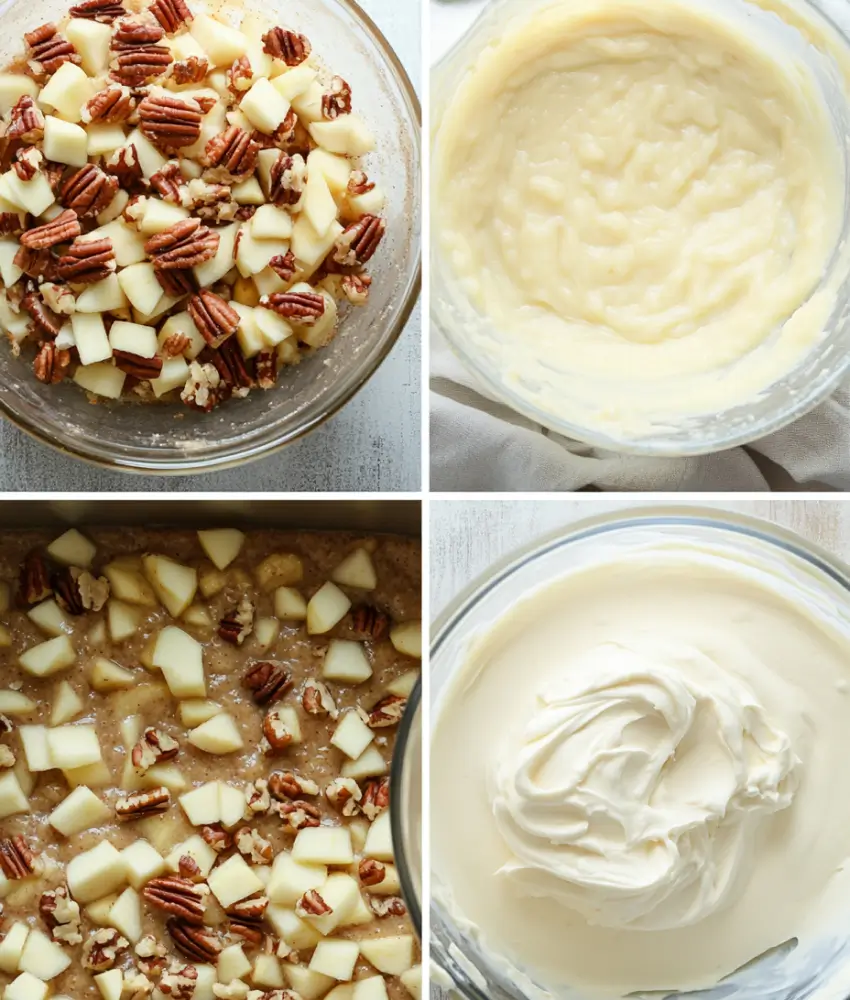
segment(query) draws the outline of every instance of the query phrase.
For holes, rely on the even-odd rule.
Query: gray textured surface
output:
[[[233,491],[256,492],[279,491],[416,491],[421,484],[421,313],[418,305],[405,331],[382,366],[356,398],[324,426],[275,455],[233,470],[200,476],[168,478],[130,475],[95,468],[77,459],[64,456],[34,441],[0,418],[0,491],[104,492],[109,491]],[[360,4],[384,32],[419,90],[421,66],[420,6],[418,0],[359,0]]]

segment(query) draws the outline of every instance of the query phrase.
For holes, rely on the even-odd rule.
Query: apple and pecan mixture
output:
[[[223,530],[164,532],[71,529],[57,538],[29,532],[5,535],[0,545],[0,982],[5,1000],[147,1000],[404,1000],[421,995],[419,952],[401,893],[390,827],[389,770],[396,732],[419,673],[421,650],[419,542],[399,537],[322,533]]]
[[[280,369],[329,344],[336,332],[340,305],[367,303],[372,278],[364,270],[384,237],[383,193],[363,170],[362,157],[374,148],[374,136],[353,109],[351,86],[320,64],[307,37],[255,13],[245,13],[238,27],[178,0],[155,0],[143,9],[128,10],[121,0],[82,0],[60,24],[47,23],[24,35],[27,54],[0,76],[0,276],[0,322],[15,353],[32,361],[35,378],[48,385],[71,378],[94,397],[178,400],[206,412],[223,401],[275,385]]]

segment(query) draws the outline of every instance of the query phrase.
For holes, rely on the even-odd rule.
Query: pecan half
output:
[[[292,743],[294,739],[294,734],[285,722],[278,711],[270,711],[264,718],[262,727],[263,737],[260,743],[260,751],[269,756],[287,749]]]
[[[191,965],[183,967],[174,961],[168,971],[164,972],[159,982],[159,991],[175,1000],[192,1000],[197,987],[198,973],[197,969]]]
[[[34,327],[39,333],[51,338],[55,337],[61,328],[62,320],[45,303],[33,283],[28,281],[26,293],[21,300],[21,305],[31,316]]]
[[[241,854],[250,859],[251,863],[255,865],[270,865],[274,858],[274,851],[271,842],[262,837],[257,829],[242,827],[236,834],[234,840],[237,849]]]
[[[218,634],[223,640],[235,645],[241,645],[253,630],[254,616],[254,605],[249,599],[243,598],[237,607],[233,609],[220,621]]]
[[[289,66],[295,66],[305,61],[311,52],[311,43],[304,35],[279,27],[274,27],[262,36],[263,50],[275,58],[281,59]]]
[[[108,159],[104,160],[103,167],[110,174],[117,178],[121,188],[130,192],[137,188],[144,176],[138,158],[138,154],[135,146],[130,144],[115,151]]]
[[[75,616],[81,615],[88,611],[101,611],[109,597],[110,591],[108,580],[104,577],[97,578],[89,572],[76,567],[67,567],[57,572],[53,578],[53,587],[57,601],[64,610]]]
[[[119,799],[114,807],[118,818],[124,820],[135,820],[166,811],[171,803],[171,795],[169,790],[163,786],[151,790],[136,792]]]
[[[69,350],[58,350],[53,341],[45,341],[39,347],[33,362],[33,371],[36,379],[45,384],[57,384],[63,381],[67,374],[71,361],[71,354]]]
[[[70,209],[66,209],[52,220],[23,234],[20,239],[21,245],[30,249],[36,250],[47,249],[60,243],[67,242],[74,239],[81,234],[81,228],[76,212]]]
[[[313,325],[325,312],[325,300],[321,294],[310,292],[278,292],[264,297],[260,300],[260,304],[275,311],[284,318],[302,325]]]
[[[254,702],[259,705],[267,704],[280,699],[283,695],[292,685],[291,673],[281,663],[274,661],[262,661],[253,665],[244,676],[243,686],[251,692]]]
[[[286,282],[292,281],[297,269],[294,255],[291,250],[284,255],[276,255],[270,259],[269,265],[282,280]]]
[[[205,290],[191,298],[187,308],[201,335],[211,347],[218,348],[237,331],[240,315],[223,299],[211,291]]]
[[[273,388],[276,383],[278,370],[277,365],[277,357],[276,352],[269,350],[263,350],[256,355],[255,362],[255,380],[259,388],[266,390]]]
[[[67,178],[61,189],[60,200],[68,209],[72,209],[80,219],[97,215],[109,205],[118,189],[118,180],[93,164],[88,164]]]
[[[181,26],[192,18],[192,12],[183,0],[153,0],[148,9],[153,15],[166,33],[175,33]]]
[[[94,972],[104,972],[114,967],[120,951],[128,947],[129,942],[119,934],[117,930],[105,926],[93,933],[83,945],[81,963],[83,967]]]
[[[254,171],[258,161],[259,147],[250,134],[238,126],[232,125],[223,132],[209,140],[205,148],[205,159],[209,169],[208,175],[211,180],[219,181],[223,180],[235,183],[247,179]]]
[[[44,116],[31,96],[22,95],[11,110],[9,121],[5,129],[5,137],[10,140],[17,140],[31,144],[39,141],[43,138],[44,126]]]
[[[389,807],[389,777],[368,779],[363,786],[363,796],[360,803],[361,810],[370,821],[374,821],[378,815]]]
[[[71,899],[66,887],[61,886],[53,890],[44,892],[40,898],[39,911],[45,924],[50,931],[53,940],[71,945],[80,944],[83,940],[80,932],[81,918],[79,904]]]
[[[13,837],[0,840],[0,869],[6,877],[11,880],[23,879],[42,870],[43,864],[41,860],[29,847],[23,836],[17,835]]]
[[[371,276],[363,274],[344,274],[341,280],[341,288],[344,295],[348,302],[355,306],[364,306],[368,301],[370,289],[372,282]]]
[[[253,380],[248,370],[245,359],[236,338],[232,336],[218,348],[206,347],[198,358],[203,364],[211,363],[218,372],[221,386],[220,390],[234,396],[244,396],[253,384]]]
[[[151,186],[161,195],[163,199],[177,205],[181,205],[181,189],[184,185],[184,179],[180,169],[179,161],[171,160],[149,178]]]
[[[178,951],[186,957],[199,962],[215,964],[216,960],[222,949],[222,945],[217,936],[212,930],[191,924],[177,918],[170,918],[165,925]]]
[[[110,238],[106,237],[98,240],[75,240],[63,255],[59,257],[56,267],[58,277],[70,283],[81,284],[92,284],[105,279],[116,270],[115,256]],[[117,179],[110,178],[117,185]]]
[[[368,727],[373,728],[387,728],[398,724],[406,710],[407,702],[406,698],[392,694],[388,694],[377,702],[368,714]]]
[[[14,211],[0,211],[0,234],[5,235],[16,235],[20,233],[25,229],[26,223],[26,213]]]
[[[257,946],[261,945],[265,937],[263,926],[264,916],[269,903],[268,897],[260,896],[238,902],[225,911],[230,921],[230,932]]]
[[[358,635],[376,642],[384,640],[388,636],[391,623],[389,616],[370,605],[362,605],[355,608],[351,613],[351,627]]]
[[[143,888],[143,896],[154,907],[173,915],[190,924],[203,925],[207,896],[210,890],[205,886],[200,886],[188,879],[174,874],[151,879]]]
[[[281,818],[284,827],[294,832],[309,827],[317,827],[321,825],[321,812],[317,806],[302,800],[291,802],[285,802],[278,804],[277,811]]]
[[[38,550],[32,550],[25,557],[21,569],[19,579],[19,594],[20,602],[25,606],[29,606],[39,603],[51,595],[53,591],[50,579],[50,572],[48,564],[43,554]]]
[[[179,86],[202,82],[208,74],[210,67],[208,60],[204,57],[192,55],[186,59],[174,62],[170,70],[170,76]]]
[[[233,840],[231,834],[218,824],[203,826],[201,830],[201,836],[204,841],[213,848],[214,851],[219,854],[227,850],[232,846]]]
[[[112,41],[113,58],[111,64],[111,78],[130,87],[137,87],[163,74],[171,64],[173,57],[168,47],[157,44],[165,34],[160,26],[145,22],[125,19],[119,22]]]
[[[319,791],[318,785],[311,780],[300,777],[291,772],[274,771],[270,774],[268,782],[269,792],[278,801],[294,800],[300,795],[317,795]]]
[[[271,167],[269,177],[269,200],[277,206],[285,206],[294,207],[300,202],[306,183],[306,162],[300,154],[291,155],[281,153]]]
[[[376,251],[386,231],[386,222],[378,216],[364,215],[356,222],[348,226],[336,240],[332,258],[334,262],[346,267],[355,267],[362,266],[370,260]]]
[[[334,120],[340,116],[351,113],[352,107],[352,92],[348,83],[342,77],[334,76],[331,81],[329,91],[323,94],[322,101],[322,114],[327,119]]]
[[[330,782],[325,790],[326,798],[345,816],[354,816],[358,810],[358,804],[362,797],[361,789],[355,780],[350,778],[339,777]]]
[[[13,263],[21,269],[23,273],[30,277],[37,278],[42,277],[47,280],[51,280],[56,277],[55,259],[48,249],[37,250],[21,245],[16,252]]]
[[[167,270],[155,269],[155,276],[165,294],[177,298],[194,293],[198,286],[197,278],[191,269],[171,269]]]
[[[68,62],[79,64],[81,59],[74,46],[58,32],[57,26],[52,23],[47,23],[32,31],[24,34],[24,39],[29,49],[29,63],[35,73],[52,75],[63,63]]]
[[[333,913],[333,909],[324,899],[316,889],[312,889],[305,892],[296,903],[295,912],[300,917],[320,917]]]
[[[142,738],[133,748],[131,757],[134,768],[139,774],[145,774],[149,768],[158,763],[174,759],[178,755],[180,747],[179,742],[160,730],[149,726],[144,731]]]
[[[390,916],[401,917],[405,916],[407,912],[406,906],[400,897],[371,897],[370,902],[371,908],[377,917],[382,918]]]
[[[201,224],[199,220],[189,218],[176,223],[167,229],[149,238],[145,244],[145,250],[157,269],[189,269],[212,258],[218,249],[219,235]]]
[[[161,374],[163,365],[163,358],[156,356],[148,358],[118,350],[113,350],[113,357],[116,368],[141,381],[156,379]]]
[[[326,685],[311,677],[306,683],[302,695],[302,706],[308,714],[319,716],[329,716],[335,720],[338,716],[338,711],[332,695]]]
[[[183,354],[189,347],[191,342],[188,336],[180,333],[171,334],[163,343],[160,349],[163,356],[169,358],[177,357]],[[171,272],[161,272],[166,274]]]
[[[178,861],[178,875],[183,878],[195,883],[203,881],[203,875],[200,867],[197,861],[192,857],[188,855],[181,855]]]
[[[373,886],[382,883],[386,877],[386,866],[377,860],[364,858],[360,862],[358,872],[361,883],[365,886]]]
[[[135,108],[135,102],[129,88],[115,85],[111,85],[96,93],[85,105],[82,112],[82,118],[83,122],[94,124],[112,124],[126,122],[131,116]]]
[[[171,151],[194,144],[200,135],[202,115],[200,107],[194,100],[184,100],[166,95],[147,95],[138,106],[139,126],[141,133],[161,150]]]
[[[116,19],[125,15],[126,11],[119,0],[84,0],[84,2],[71,7],[69,12],[71,17],[93,20],[111,24]]]

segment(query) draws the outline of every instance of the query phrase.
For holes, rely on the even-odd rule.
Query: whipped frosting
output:
[[[526,996],[621,996],[635,991],[704,989],[793,938],[799,943],[772,973],[777,991],[761,982],[745,996],[785,997],[787,986],[812,976],[824,979],[819,997],[846,997],[850,976],[829,964],[846,945],[844,930],[850,913],[850,695],[850,607],[845,590],[804,562],[762,542],[731,542],[716,529],[697,542],[641,531],[628,544],[600,541],[572,559],[570,573],[516,596],[512,608],[465,647],[435,713],[430,760],[434,896],[468,937],[467,959],[480,947],[488,966],[518,983]]]

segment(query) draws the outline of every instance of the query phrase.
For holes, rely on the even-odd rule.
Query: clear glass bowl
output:
[[[296,367],[283,369],[275,389],[230,402],[207,415],[181,405],[145,405],[122,401],[91,404],[82,389],[70,383],[47,387],[34,379],[30,366],[13,357],[10,350],[0,346],[0,409],[11,421],[40,440],[90,461],[127,471],[182,474],[227,468],[258,457],[302,436],[340,409],[376,370],[402,332],[418,296],[420,284],[420,104],[405,70],[379,29],[353,0],[245,0],[243,7],[279,16],[281,22],[308,35],[320,60],[351,83],[356,107],[376,135],[376,151],[367,158],[367,169],[387,192],[387,234],[369,269],[374,279],[367,307],[341,310],[340,332],[330,345]],[[4,64],[22,52],[22,34],[47,21],[60,19],[68,10],[67,0],[3,0],[0,4],[5,40],[0,45],[0,61]]]
[[[768,9],[777,4],[758,0],[688,0],[696,9],[730,9],[746,19],[753,37],[770,37],[783,47],[788,60],[801,59],[811,68],[829,110],[836,135],[841,138],[845,181],[845,204],[835,209],[843,212],[844,227],[820,288],[831,283],[839,289],[832,312],[825,323],[823,337],[793,371],[768,387],[753,402],[686,420],[676,427],[663,426],[638,438],[617,437],[589,423],[585,427],[557,416],[534,401],[541,383],[522,380],[507,382],[503,376],[500,343],[491,324],[472,306],[453,277],[450,264],[441,253],[437,237],[431,240],[431,318],[459,360],[494,398],[553,432],[603,448],[634,454],[677,456],[704,454],[750,442],[786,426],[827,398],[850,369],[850,262],[846,251],[850,237],[850,178],[846,138],[850,130],[850,110],[846,74],[831,57],[807,44],[802,33],[784,23]],[[434,68],[432,75],[432,156],[435,163],[439,156],[439,126],[442,113],[476,56],[504,31],[505,23],[553,0],[492,0],[473,26]],[[814,21],[841,59],[850,59],[850,6],[843,0],[780,0],[803,29]],[[433,217],[432,233],[438,229],[439,198],[432,192]]]
[[[743,553],[778,549],[799,568],[801,574],[822,584],[844,617],[850,620],[850,568],[831,554],[790,531],[756,518],[704,508],[650,507],[627,513],[620,512],[588,518],[539,540],[495,564],[454,599],[433,625],[430,664],[430,717],[432,727],[442,697],[472,637],[515,606],[517,593],[531,590],[592,558],[600,542],[625,546],[647,542],[647,532],[685,539],[719,538]],[[850,961],[850,935],[846,927],[836,927],[834,937],[805,947],[789,942],[749,963],[713,988],[689,993],[656,993],[653,998],[708,1000],[802,1000],[813,995],[816,987],[827,987],[838,969],[846,970]],[[530,986],[524,991],[491,963],[479,940],[466,932],[444,904],[439,858],[434,850],[431,861],[431,955],[467,1000],[539,1000],[541,994]],[[581,991],[572,989],[550,1000],[589,1000]],[[648,1000],[649,994],[632,993],[634,1000]]]
[[[421,936],[422,866],[422,753],[421,678],[410,695],[406,711],[398,730],[391,772],[390,805],[392,833],[396,864],[403,894],[411,921],[417,933]]]

